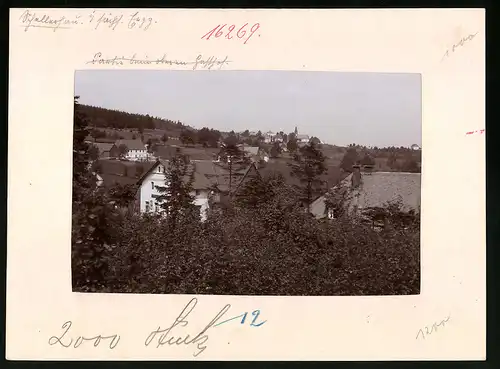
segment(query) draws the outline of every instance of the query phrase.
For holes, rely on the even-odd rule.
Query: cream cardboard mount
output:
[[[126,360],[485,360],[485,134],[466,134],[484,129],[485,83],[485,13],[483,9],[355,10],[291,10],[11,9],[10,27],[9,153],[8,176],[7,358],[13,360],[52,359]],[[405,72],[422,73],[423,123],[422,224],[422,288],[419,296],[371,297],[272,297],[157,295],[83,294],[71,292],[70,267],[72,112],[75,70],[103,68],[201,70],[276,70]],[[225,324],[205,329],[223,311],[226,317],[239,317],[248,312],[247,324]],[[232,38],[216,26],[225,24],[235,25]],[[172,326],[183,310],[183,320]]]

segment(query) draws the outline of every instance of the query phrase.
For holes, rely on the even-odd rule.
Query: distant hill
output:
[[[147,115],[130,113],[122,111],[109,109],[81,104],[80,106],[82,113],[86,114],[90,121],[90,125],[99,128],[132,129],[144,130],[145,129],[160,129],[166,131],[177,131],[179,132],[184,129],[193,129],[185,125],[180,122]]]

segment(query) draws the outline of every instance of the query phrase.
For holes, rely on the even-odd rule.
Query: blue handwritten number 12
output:
[[[254,317],[252,320],[252,321],[249,326],[258,327],[264,324],[267,321],[264,321],[258,324],[255,324],[257,319],[260,314],[260,310],[255,310],[251,313]],[[244,314],[228,319],[217,324],[214,326],[217,326],[233,320],[241,317],[242,318],[240,324],[244,324],[248,314],[248,312],[245,312]]]

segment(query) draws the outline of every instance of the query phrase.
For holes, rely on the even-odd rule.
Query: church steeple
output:
[[[296,126],[294,132],[296,136],[298,134],[298,130]]]

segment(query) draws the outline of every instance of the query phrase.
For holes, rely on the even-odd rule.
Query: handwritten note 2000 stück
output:
[[[153,347],[158,349],[164,346],[168,347],[185,346],[193,347],[195,350],[193,354],[196,357],[206,350],[209,338],[208,331],[216,327],[242,317],[241,324],[243,324],[248,313],[245,313],[228,319],[222,320],[231,307],[228,303],[205,325],[203,329],[192,331],[187,334],[181,330],[186,329],[189,324],[188,318],[195,308],[199,300],[192,298],[173,322],[168,325],[164,329],[160,326],[154,330],[150,331],[144,342],[145,347]],[[70,320],[61,325],[62,330],[58,335],[54,335],[49,338],[48,343],[51,346],[57,346],[69,349],[71,348],[76,349],[82,346],[91,345],[95,348],[102,347],[106,347],[112,350],[120,343],[121,336],[115,333],[106,335],[98,334],[87,337],[80,334],[71,328],[73,324]],[[255,310],[252,312],[253,318],[250,324],[251,327],[260,327],[267,321],[257,321],[261,310]]]

